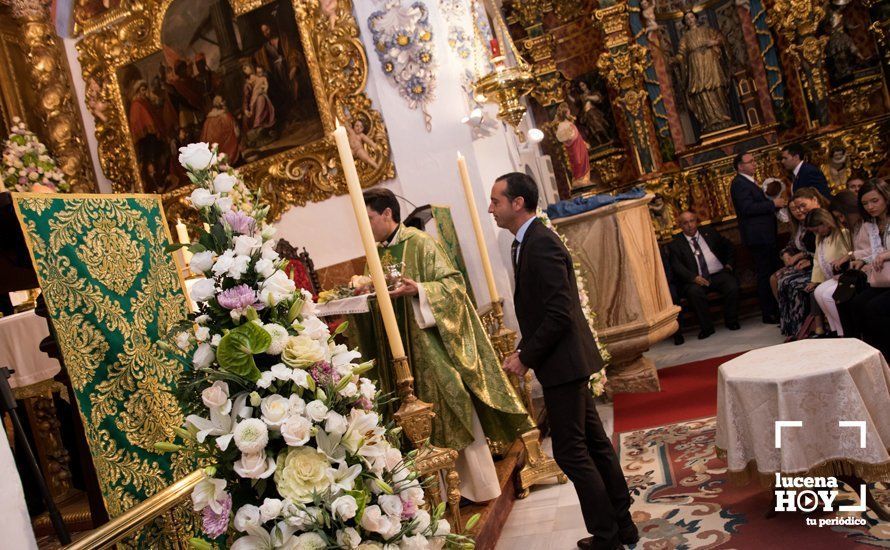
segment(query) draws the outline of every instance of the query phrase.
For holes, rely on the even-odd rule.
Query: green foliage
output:
[[[254,360],[254,355],[265,352],[271,344],[271,337],[263,328],[252,322],[248,322],[228,332],[220,341],[217,351],[217,360],[222,369],[254,382],[260,379],[260,372]]]

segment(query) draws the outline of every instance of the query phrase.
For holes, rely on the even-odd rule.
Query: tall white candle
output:
[[[176,227],[177,237],[180,244],[190,244],[191,242],[186,225],[178,217]],[[184,265],[188,266],[192,257],[192,253],[186,248],[181,249]]]
[[[338,123],[337,127],[333,134],[337,146],[357,224],[366,256],[369,273],[373,282],[381,315],[393,358],[402,358],[406,356],[383,271],[364,202],[363,194],[345,128]]]
[[[492,303],[499,302],[499,296],[495,281],[486,243],[485,241],[472,187],[464,156],[459,151],[457,154],[457,162],[466,200],[472,223],[482,262],[482,267],[488,287]]]

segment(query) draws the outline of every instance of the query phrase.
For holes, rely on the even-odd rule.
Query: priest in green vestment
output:
[[[500,491],[486,437],[494,441],[511,442],[521,434],[535,427],[521,401],[500,365],[497,355],[467,293],[463,277],[440,244],[427,233],[401,224],[399,204],[394,194],[383,187],[365,191],[365,202],[375,239],[383,247],[379,250],[384,264],[404,262],[402,285],[390,294],[410,301],[411,305],[405,308],[408,319],[403,323],[409,358],[415,380],[415,391],[419,398],[434,405],[436,415],[433,421],[432,444],[459,450],[458,468],[462,496],[477,502],[497,497]]]

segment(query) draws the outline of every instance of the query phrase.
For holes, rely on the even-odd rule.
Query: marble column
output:
[[[658,391],[660,387],[654,363],[642,355],[650,346],[674,333],[678,328],[677,317],[681,308],[673,305],[647,204],[652,200],[653,195],[639,199],[617,202],[593,211],[553,221],[557,230],[567,238],[573,253],[585,276],[590,305],[597,318],[597,331],[600,339],[607,347],[613,359],[607,370],[611,392],[637,392]]]

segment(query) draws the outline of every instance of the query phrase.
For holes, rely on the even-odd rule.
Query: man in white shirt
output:
[[[738,304],[739,286],[738,281],[732,271],[734,260],[734,246],[730,241],[709,227],[699,228],[697,215],[690,211],[685,211],[679,217],[679,224],[683,232],[675,237],[668,247],[673,275],[697,318],[701,327],[698,339],[705,339],[716,332],[708,310],[708,292],[716,292],[724,298],[724,318],[726,327],[730,330],[738,330]]]

